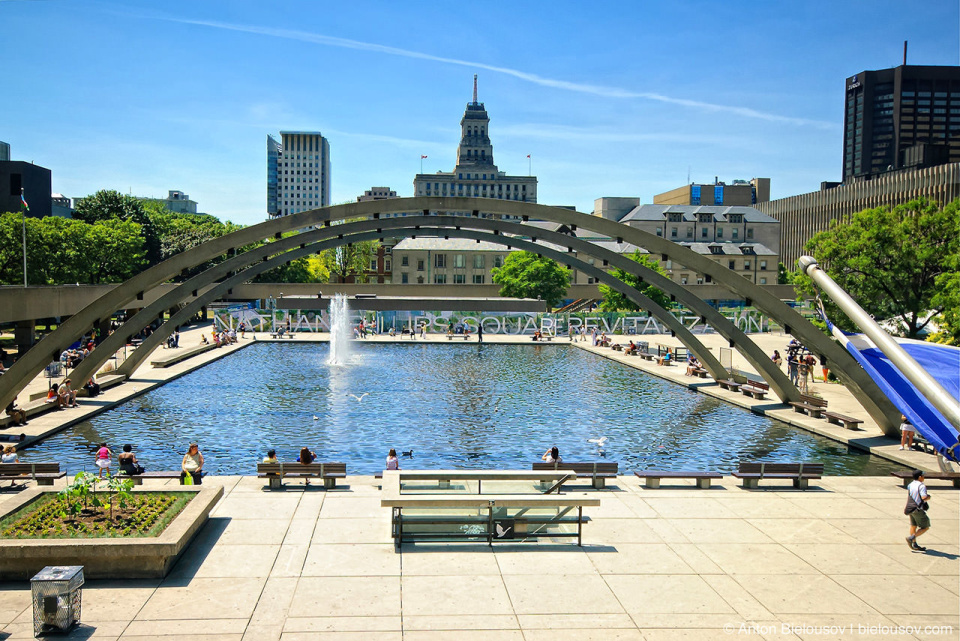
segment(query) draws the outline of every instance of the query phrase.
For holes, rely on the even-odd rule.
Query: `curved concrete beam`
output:
[[[11,369],[11,375],[0,377],[0,403],[10,401],[19,380],[36,376],[44,366],[92,325],[103,310],[124,308],[138,293],[172,277],[183,270],[227,252],[275,235],[317,224],[329,224],[333,220],[370,216],[377,218],[383,213],[438,210],[445,211],[469,211],[479,218],[481,210],[493,214],[542,219],[585,228],[616,238],[620,238],[672,259],[704,274],[747,299],[784,325],[829,364],[876,421],[885,428],[895,429],[895,409],[872,380],[847,353],[796,312],[759,287],[709,259],[660,237],[608,220],[565,209],[521,202],[479,198],[454,198],[417,197],[338,205],[282,217],[237,231],[186,251],[145,271],[108,293],[73,316],[24,355]]]
[[[288,261],[313,252],[354,242],[379,238],[385,229],[418,223],[437,224],[436,218],[425,219],[394,219],[390,221],[361,221],[303,234],[273,243],[268,251],[248,252],[211,268],[187,282],[135,315],[97,348],[108,356],[95,357],[97,349],[74,370],[74,376],[84,380],[91,375],[118,349],[123,345],[130,334],[135,333],[151,322],[159,313],[217,279],[245,266],[242,262],[256,262],[264,254],[290,247],[290,251],[276,256],[229,277],[214,287],[200,294],[149,337],[125,361],[117,373],[129,375],[181,324],[187,320],[201,307],[235,286]],[[724,377],[728,374],[715,356],[672,314],[636,290],[604,271],[568,254],[540,246],[528,241],[496,235],[438,227],[430,230],[434,233],[482,240],[520,247],[549,256],[562,263],[567,263],[607,283],[661,320],[703,363],[714,377]],[[417,228],[391,230],[391,235],[417,235]],[[609,252],[609,258],[621,260],[616,254]],[[361,232],[366,229],[376,229],[354,235],[349,232]],[[314,242],[332,236],[337,238]]]

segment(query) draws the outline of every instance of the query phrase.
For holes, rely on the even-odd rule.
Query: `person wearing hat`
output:
[[[929,517],[927,513],[928,506],[927,502],[930,498],[924,482],[924,472],[920,470],[914,470],[912,475],[913,480],[908,486],[908,498],[904,513],[910,517],[910,527],[909,534],[906,538],[909,547],[915,551],[926,551],[926,548],[917,545],[916,539],[927,531],[931,526]]]

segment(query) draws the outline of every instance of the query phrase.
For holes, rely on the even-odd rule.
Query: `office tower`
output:
[[[280,131],[281,139],[280,144],[268,135],[267,147],[268,155],[268,212],[270,216],[288,215],[330,205],[330,154],[328,141],[318,132]],[[276,203],[271,210],[271,157],[276,154]]]

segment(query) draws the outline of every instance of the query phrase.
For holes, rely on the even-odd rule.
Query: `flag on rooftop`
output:
[[[426,155],[421,155],[420,157],[421,159],[425,159],[429,157]]]

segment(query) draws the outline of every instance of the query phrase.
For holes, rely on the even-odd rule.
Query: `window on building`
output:
[[[485,275],[483,274],[476,274],[474,275],[473,276],[473,284],[484,284],[485,280]]]
[[[693,238],[694,231],[693,227],[688,227],[686,231],[686,236],[689,240]]]
[[[453,283],[456,284],[465,284],[465,274],[455,274],[453,277]]]
[[[437,284],[446,284],[447,279],[446,274],[435,274],[434,277],[434,283]]]
[[[678,236],[678,228],[676,227],[672,227],[671,230],[671,238],[677,238]]]
[[[751,268],[751,261],[749,260],[744,260],[744,270],[750,270]]]
[[[662,228],[658,227],[656,230],[656,234],[658,237],[662,237],[663,233],[663,232]]]
[[[401,284],[408,284],[409,280],[408,279],[408,273],[402,271],[401,276]]]
[[[389,258],[385,258],[384,263],[384,271],[388,272],[392,271],[392,260]]]
[[[424,278],[422,275],[417,277],[417,283],[420,284],[424,284]]]
[[[408,267],[409,265],[409,260],[408,256],[405,255],[401,257],[401,266],[404,267]]]
[[[689,279],[688,275],[685,274],[681,276],[681,284],[683,285],[687,285],[688,283],[688,279]]]
[[[435,254],[435,268],[446,268],[446,254]]]
[[[754,231],[753,228],[749,227],[746,230],[746,238],[749,239],[753,239],[754,235]]]
[[[707,227],[703,227],[702,229],[701,227],[701,236],[702,238],[706,238],[708,237],[708,233],[709,231]]]
[[[732,238],[735,240],[739,238],[739,229],[735,228],[732,231]]]
[[[503,256],[501,255],[496,255],[494,258],[494,268],[498,268],[503,266]]]
[[[465,256],[461,254],[455,254],[454,257],[454,268],[465,268]]]
[[[762,270],[766,270],[767,268],[767,261],[763,260],[759,262],[759,269]]]
[[[485,269],[485,257],[479,254],[474,256],[473,265],[475,269]]]
[[[728,267],[731,271],[736,269],[736,261],[734,260],[729,260],[728,263]]]
[[[723,236],[723,228],[718,227],[716,233],[716,237],[718,238],[722,238]]]
[[[764,285],[768,284],[767,283],[767,279],[765,277],[761,277],[760,280],[759,284]]]
[[[421,259],[418,259],[417,264],[417,271],[424,271],[425,267],[425,261]]]

